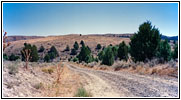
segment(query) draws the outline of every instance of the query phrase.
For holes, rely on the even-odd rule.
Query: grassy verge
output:
[[[92,95],[83,88],[79,88],[74,96],[75,97],[92,97]]]

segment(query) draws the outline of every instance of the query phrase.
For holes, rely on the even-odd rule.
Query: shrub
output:
[[[72,49],[71,50],[71,54],[69,55],[76,55],[77,53],[77,52],[74,48]]]
[[[9,56],[9,59],[10,61],[14,61],[20,58],[19,56],[14,56],[16,55],[12,54]]]
[[[41,46],[38,52],[43,52],[45,49],[43,46]]]
[[[41,82],[36,84],[33,86],[36,90],[37,89],[43,88],[43,83]]]
[[[70,51],[70,49],[69,45],[67,45],[65,51]]]
[[[113,65],[114,61],[114,57],[111,47],[110,46],[106,48],[105,51],[105,55],[103,56],[102,63],[103,64],[110,66]]]
[[[50,61],[50,57],[49,54],[46,54],[44,58],[44,62],[49,62]]]
[[[145,22],[139,26],[139,31],[136,33],[131,37],[130,48],[130,53],[133,58],[133,59],[135,62],[138,61],[144,61],[146,58],[151,59],[156,56],[157,48],[159,45],[160,39],[161,41],[161,36],[159,30],[156,28],[152,26],[150,21],[146,21],[148,22]]]
[[[128,57],[128,45],[127,47],[124,41],[123,42],[119,44],[118,52],[118,56],[120,60],[124,60],[127,61]]]
[[[73,62],[77,62],[78,60],[78,58],[76,56],[74,59],[73,57]]]
[[[16,61],[15,64],[12,64],[8,66],[8,71],[9,69],[8,73],[14,75],[17,73],[18,73],[18,65]]]
[[[79,88],[76,93],[74,97],[91,97],[91,94],[87,92],[84,88]]]
[[[52,74],[54,72],[53,68],[43,68],[42,71],[43,72],[50,74]]]
[[[6,54],[4,52],[3,57],[4,60],[8,60],[10,58],[6,55],[8,54]]]
[[[101,44],[97,44],[96,49],[99,50],[102,48]]]
[[[156,54],[156,55],[159,59],[163,58],[165,62],[166,61],[172,60],[171,59],[171,48],[169,44],[168,45],[168,40],[163,40],[165,41],[161,41],[159,45],[158,50]]]
[[[79,49],[79,45],[78,44],[76,40],[73,46],[75,50],[78,50]]]

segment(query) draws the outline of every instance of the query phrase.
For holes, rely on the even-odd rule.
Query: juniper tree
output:
[[[135,62],[138,61],[145,61],[146,57],[147,59],[151,59],[156,56],[157,48],[161,39],[161,36],[159,30],[153,26],[152,25],[150,21],[146,21],[148,22],[145,22],[139,26],[139,28],[138,32],[134,34],[131,38],[130,47],[130,53],[132,57]]]

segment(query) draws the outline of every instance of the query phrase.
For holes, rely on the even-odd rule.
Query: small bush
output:
[[[8,60],[8,58],[7,54],[4,53],[3,55],[3,59],[6,60]]]
[[[43,88],[43,83],[41,82],[36,84],[33,86],[36,90],[37,89]]]
[[[76,56],[74,59],[73,57],[73,62],[77,62],[78,60],[78,58]]]
[[[13,64],[12,64],[8,66],[8,67],[9,72],[7,73],[14,75],[17,73],[18,73],[18,67],[17,63]]]
[[[21,57],[17,56],[13,55],[15,54],[11,54],[11,56],[9,56],[9,60],[11,61],[15,61]]]
[[[79,88],[77,91],[77,92],[74,97],[91,97],[91,94],[87,92],[84,88]]]
[[[43,72],[51,74],[55,71],[51,68],[45,68],[41,70],[43,71],[41,72]]]

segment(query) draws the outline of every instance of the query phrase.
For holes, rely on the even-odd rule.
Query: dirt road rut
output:
[[[146,75],[140,75],[127,72],[118,72],[94,70],[91,69],[81,68],[71,64],[65,63],[69,69],[77,72],[86,79],[87,85],[85,85],[85,88],[89,90],[95,97],[177,97],[178,95],[178,79],[176,78],[165,78],[157,76],[151,75],[152,76]]]

